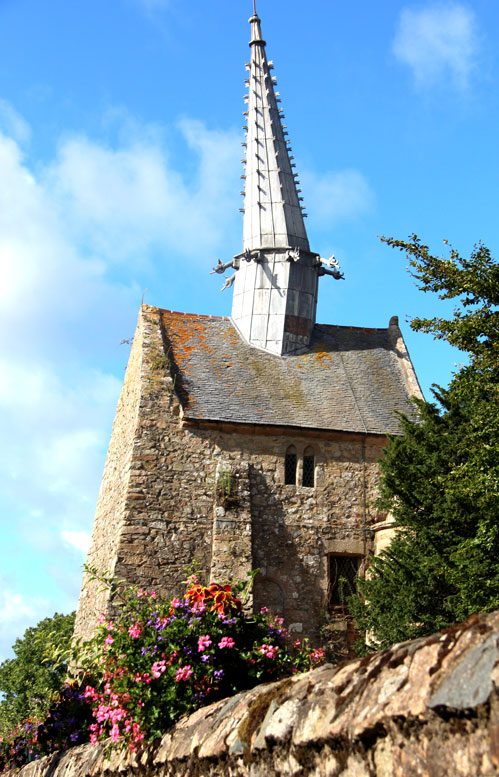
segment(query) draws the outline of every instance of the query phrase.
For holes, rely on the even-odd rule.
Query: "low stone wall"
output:
[[[115,753],[106,761],[103,746],[83,746],[30,764],[21,771],[21,777],[103,777],[140,775],[146,777],[299,777],[448,777],[488,777],[499,773],[499,612],[478,617],[440,634],[395,646],[389,650],[339,667],[328,666],[273,684],[268,684],[202,709],[173,728],[156,747],[149,747],[139,754]]]

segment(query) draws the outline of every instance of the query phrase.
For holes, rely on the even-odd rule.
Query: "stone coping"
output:
[[[170,730],[156,746],[149,746],[139,753],[115,752],[106,761],[103,745],[85,745],[45,758],[20,770],[23,777],[88,777],[136,775],[170,777],[269,777],[273,775],[323,777],[404,777],[423,775],[430,777],[487,777],[499,773],[499,612],[473,617],[468,621],[434,636],[395,645],[389,650],[339,666],[329,665],[276,683],[264,685],[201,709]]]

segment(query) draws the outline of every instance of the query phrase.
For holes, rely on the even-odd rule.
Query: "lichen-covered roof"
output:
[[[167,352],[175,375],[175,388],[183,407],[185,418],[190,419],[257,424],[266,424],[338,431],[383,434],[399,432],[398,420],[394,411],[409,412],[408,395],[401,367],[389,329],[373,329],[328,325],[315,325],[310,351],[304,354],[281,357],[272,355],[250,346],[243,341],[228,318],[183,314],[170,311],[160,311]]]

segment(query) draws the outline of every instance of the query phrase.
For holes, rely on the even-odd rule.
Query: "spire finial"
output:
[[[257,15],[256,6],[256,0],[253,0],[253,15],[255,16]]]

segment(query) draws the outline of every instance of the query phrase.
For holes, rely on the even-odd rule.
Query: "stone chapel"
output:
[[[396,411],[409,412],[409,397],[422,394],[395,316],[386,329],[315,323],[319,278],[343,278],[334,257],[327,261],[309,248],[300,191],[276,85],[256,9],[251,19],[251,57],[247,67],[247,97],[242,251],[226,264],[219,261],[213,272],[235,271],[224,284],[234,290],[231,318],[176,312],[142,305],[111,437],[96,513],[88,564],[128,582],[169,595],[181,593],[189,565],[195,562],[206,581],[239,581],[258,568],[250,605],[257,610],[264,605],[283,616],[291,633],[318,641],[320,626],[329,611],[340,624],[346,620],[340,578],[352,584],[365,567],[364,560],[386,542],[390,523],[374,509],[379,461],[388,436],[399,432]],[[89,638],[99,612],[110,614],[112,605],[102,587],[85,574],[77,614],[75,636]]]

